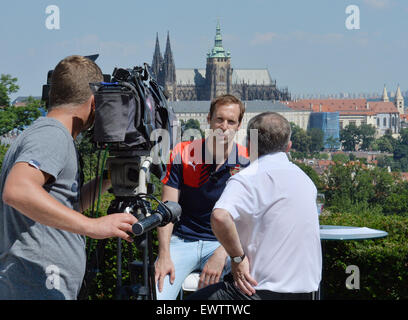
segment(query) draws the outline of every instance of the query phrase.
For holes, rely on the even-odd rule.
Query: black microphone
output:
[[[164,226],[171,222],[176,222],[179,218],[181,214],[182,210],[180,205],[176,202],[171,201],[167,201],[159,205],[157,211],[151,215],[140,221],[136,223],[132,226],[132,232],[137,236],[141,235],[146,232],[158,226]]]

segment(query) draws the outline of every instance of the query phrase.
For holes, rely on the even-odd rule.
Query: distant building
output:
[[[289,107],[295,110],[308,110],[311,112],[339,112],[339,128],[340,130],[350,124],[354,124],[358,126],[365,124],[373,125],[376,129],[376,133],[377,137],[381,136],[388,132],[396,136],[400,133],[401,121],[404,117],[404,101],[399,86],[395,97],[394,102],[390,102],[385,87],[383,95],[382,101],[368,101],[362,98],[356,99],[316,99],[300,100],[285,102]]]
[[[325,149],[338,149],[341,147],[340,138],[339,116],[339,112],[314,112],[310,114],[309,125],[309,129],[316,128],[322,130],[323,134],[323,141]]]
[[[214,47],[207,53],[206,68],[176,69],[170,43],[169,33],[167,36],[166,48],[163,56],[161,55],[158,37],[156,35],[156,43],[151,68],[158,81],[166,90],[171,101],[209,101],[218,96],[224,94],[232,94],[243,100],[290,100],[290,95],[287,88],[279,90],[276,85],[276,81],[272,79],[267,69],[236,69],[231,66],[231,53],[223,48],[220,24],[218,23],[216,29],[216,33]]]

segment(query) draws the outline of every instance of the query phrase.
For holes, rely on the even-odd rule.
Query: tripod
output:
[[[111,179],[115,195],[117,196],[111,203],[107,213],[109,214],[121,212],[125,212],[133,214],[139,221],[150,215],[151,209],[151,204],[138,195],[147,193],[147,183],[149,175],[149,168],[152,161],[150,157],[142,157],[138,158],[114,158],[110,159]],[[135,238],[132,245],[128,246],[130,280],[130,285],[123,286],[122,277],[122,239],[117,238],[117,260],[116,287],[115,298],[122,300],[132,299],[141,300],[156,300],[155,273],[153,251],[152,253],[153,238],[151,230]],[[89,262],[89,267],[85,279],[85,283],[90,283],[96,276],[99,271],[99,264],[104,261],[105,249],[108,239],[104,239],[99,241]],[[133,255],[132,248],[133,244],[142,252],[142,261],[133,260]],[[132,172],[138,172],[137,183],[134,174],[132,179]]]
[[[116,298],[122,300],[133,298],[137,300],[156,300],[155,279],[155,272],[153,252],[152,248],[153,244],[153,236],[151,230],[142,235],[134,238],[134,244],[142,253],[142,261],[133,260],[132,245],[129,248],[129,261],[130,283],[128,286],[123,286],[122,281],[122,239],[118,238],[117,241],[117,273]],[[118,198],[113,201],[109,210],[111,212],[121,212],[118,210],[125,208],[122,212],[127,212],[131,210],[134,214],[136,209],[137,213],[136,216],[139,220],[143,220],[146,214],[151,211],[150,203],[141,199],[122,199]]]

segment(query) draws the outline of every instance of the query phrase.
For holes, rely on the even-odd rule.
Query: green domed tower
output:
[[[222,42],[221,29],[218,21],[216,28],[216,34],[215,39],[214,46],[207,55],[206,74],[206,78],[208,89],[207,91],[209,95],[208,99],[210,100],[222,94],[230,93],[232,78],[231,58],[231,54],[223,48]]]

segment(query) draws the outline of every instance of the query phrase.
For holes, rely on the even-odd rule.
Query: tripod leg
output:
[[[153,249],[152,245],[153,245],[152,237],[152,233],[148,231],[148,248],[149,252],[148,256],[149,266],[149,286],[150,290],[149,291],[151,300],[157,300],[156,292],[155,275],[155,269],[153,253]]]

